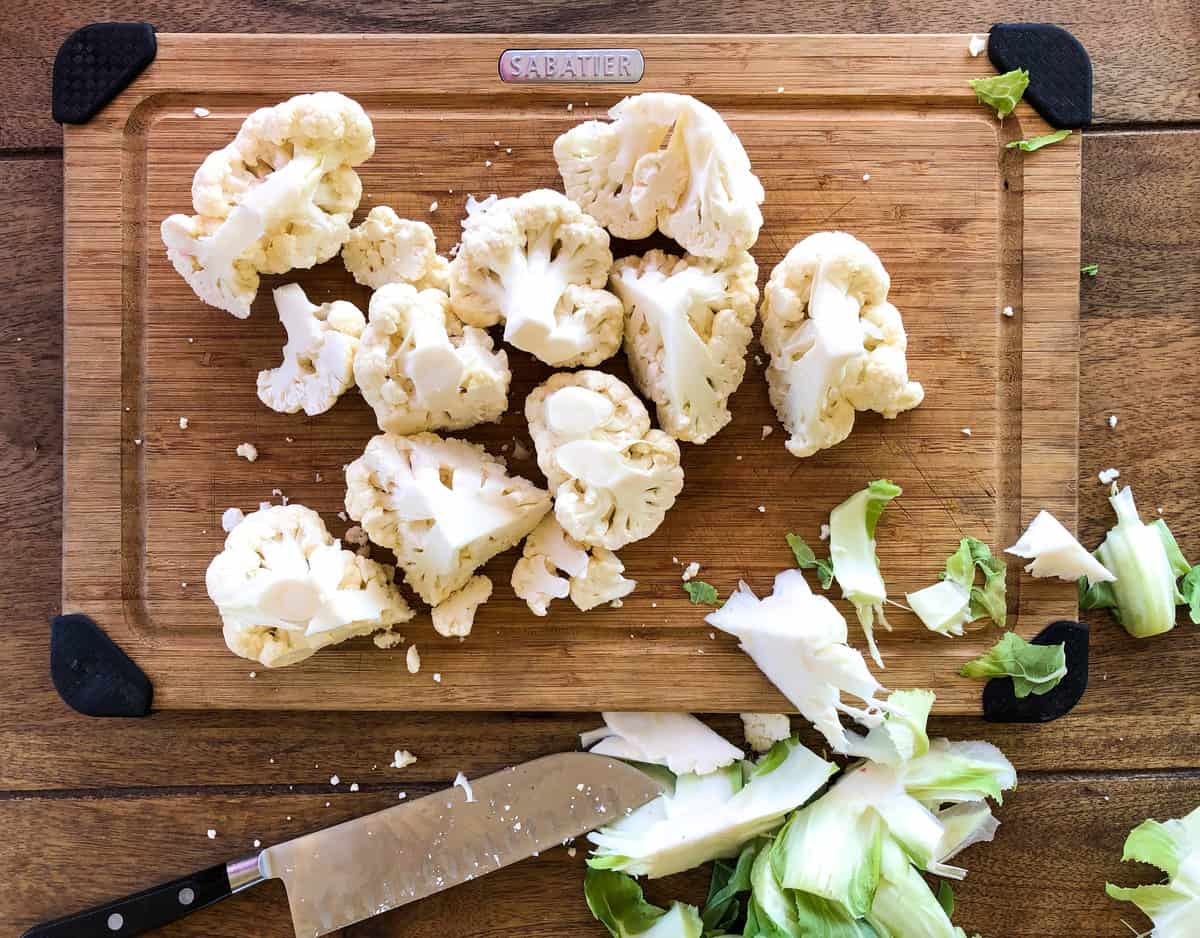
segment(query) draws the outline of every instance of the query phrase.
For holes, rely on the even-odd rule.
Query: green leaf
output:
[[[1090,277],[1096,277],[1099,271],[1099,264],[1095,263],[1091,263],[1081,267],[1081,273]]]
[[[955,899],[952,887],[945,881],[941,881],[939,885],[936,897],[939,904],[945,912],[947,917],[952,917],[955,909]]]
[[[1119,622],[1118,602],[1111,582],[1107,581],[1091,584],[1086,577],[1082,577],[1077,581],[1078,595],[1078,604],[1081,611],[1096,609],[1111,609]]]
[[[1190,566],[1181,551],[1176,540],[1163,519],[1159,518],[1151,523],[1150,527],[1154,528],[1162,543],[1172,570],[1176,577],[1182,576],[1189,572]]]
[[[1013,678],[1016,697],[1025,697],[1032,693],[1040,695],[1052,690],[1066,674],[1065,644],[1042,646],[1030,644],[1015,633],[1009,631],[985,655],[963,666],[960,672],[961,676],[972,678],[987,678],[1009,676]]]
[[[877,938],[878,934],[874,928],[864,920],[855,920],[840,903],[811,894],[798,891],[794,892],[796,917],[798,928],[796,935],[810,938]]]
[[[1031,152],[1060,141],[1071,135],[1072,130],[1059,130],[1052,133],[1031,138],[1013,141],[1006,143],[1006,149],[1018,148],[1022,151]]]
[[[1180,585],[1180,592],[1189,608],[1189,614],[1192,622],[1200,625],[1200,564],[1191,568],[1184,576]]]
[[[831,560],[818,558],[801,536],[789,532],[786,536],[786,540],[793,553],[797,566],[802,570],[815,569],[821,584],[822,588],[828,589],[833,580],[833,566]]]
[[[1003,74],[968,81],[969,86],[975,91],[978,101],[994,108],[999,118],[1003,118],[1013,111],[1021,99],[1029,83],[1029,72],[1024,69],[1017,69]]]
[[[973,537],[963,537],[956,552],[948,558],[943,578],[958,583],[970,592],[971,612],[971,622],[984,617],[990,618],[997,626],[1004,627],[1006,620],[1006,564],[996,557],[985,543]],[[976,568],[982,573],[984,578],[982,586],[974,586]]]
[[[694,580],[682,583],[682,588],[688,595],[692,605],[704,604],[714,606],[719,605],[718,591],[710,584],[703,581]]]
[[[1200,920],[1200,901],[1196,894],[1194,869],[1200,854],[1200,807],[1184,817],[1163,822],[1148,820],[1138,825],[1127,837],[1122,856],[1123,861],[1133,860],[1154,865],[1167,874],[1168,882],[1127,888],[1106,883],[1106,892],[1111,898],[1134,903],[1157,925],[1151,934],[1167,936],[1183,936],[1190,933],[1189,926]]]
[[[731,930],[740,915],[741,907],[736,897],[751,890],[751,871],[763,841],[757,840],[745,845],[734,864],[722,859],[715,862],[707,900],[700,914],[706,933],[712,932],[718,934]]]
[[[780,740],[773,744],[770,750],[754,764],[751,774],[752,778],[766,775],[778,768],[787,758],[791,751],[792,747],[798,743],[798,738],[794,737],[789,740]]]
[[[902,494],[902,489],[887,479],[880,479],[871,482],[867,488],[868,496],[865,513],[867,536],[873,538],[879,517],[890,501]]]
[[[633,878],[624,873],[590,868],[585,871],[584,887],[585,899],[594,917],[602,923],[615,938],[637,935],[649,930],[667,911],[645,901],[643,891]]]

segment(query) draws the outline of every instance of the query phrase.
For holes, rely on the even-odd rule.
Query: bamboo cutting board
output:
[[[1001,144],[1050,129],[1026,104],[1001,125],[965,85],[991,66],[968,55],[966,36],[584,36],[161,36],[156,62],[89,124],[65,128],[66,410],[63,607],[92,615],[152,678],[161,708],[777,710],[787,706],[731,640],[711,630],[680,588],[681,567],[695,560],[724,597],[743,579],[762,593],[792,560],[783,535],[794,530],[813,543],[831,508],[873,478],[889,477],[905,489],[878,528],[880,564],[893,597],[932,583],[962,534],[978,536],[999,551],[1044,507],[1073,529],[1076,505],[1080,149],[1077,136],[1023,158]],[[620,553],[638,588],[619,608],[580,613],[564,600],[539,620],[511,592],[512,551],[485,567],[497,587],[466,642],[439,638],[425,613],[403,630],[425,662],[418,676],[406,673],[403,653],[356,640],[289,668],[269,672],[228,652],[204,588],[204,568],[222,546],[221,512],[286,497],[320,511],[336,536],[342,533],[343,468],[376,432],[372,412],[354,391],[319,418],[273,413],[255,397],[255,373],[279,363],[283,332],[271,304],[269,287],[295,280],[319,303],[334,298],[368,302],[338,261],[265,282],[248,322],[203,305],[170,267],[157,235],[162,217],[190,209],[189,180],[204,155],[228,142],[250,109],[313,90],[339,90],[361,101],[375,123],[377,155],[360,169],[365,194],[356,220],[377,203],[432,224],[443,252],[456,241],[465,197],[560,186],[550,148],[556,135],[632,93],[654,90],[689,92],[717,108],[741,138],[768,195],[756,255],[761,285],[791,244],[815,230],[841,228],[861,237],[882,257],[908,330],[910,372],[927,388],[925,404],[893,421],[861,413],[847,442],[803,461],[788,455],[768,401],[757,341],[728,427],[702,448],[683,443],[685,491],[659,531]],[[939,713],[978,713],[980,685],[955,673],[999,636],[990,627],[953,641],[928,632],[908,613],[895,610],[893,632],[880,634],[888,687],[929,686],[939,693]],[[639,84],[513,85],[499,80],[497,58],[509,48],[640,48],[646,72]],[[510,349],[514,378],[506,420],[462,434],[508,459],[512,469],[540,482],[522,415],[523,398],[550,370]],[[1010,620],[1026,637],[1075,612],[1074,585],[1028,579],[1013,562],[1009,577]],[[233,454],[243,440],[261,452],[253,465]],[[849,605],[839,600],[857,646],[865,646]],[[601,367],[628,377],[621,356]]]

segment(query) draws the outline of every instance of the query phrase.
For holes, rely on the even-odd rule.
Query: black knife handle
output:
[[[209,868],[75,914],[36,926],[24,933],[23,938],[125,938],[152,930],[183,918],[193,912],[228,897],[233,891],[225,862]]]

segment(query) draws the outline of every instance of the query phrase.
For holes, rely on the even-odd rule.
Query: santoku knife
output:
[[[582,753],[567,753],[546,757],[486,776],[464,787],[455,787],[272,846],[257,853],[31,929],[22,938],[106,938],[136,935],[159,927],[270,878],[280,878],[285,885],[297,938],[315,938],[493,871],[552,847],[622,816],[662,793],[659,783],[638,769],[608,757]]]

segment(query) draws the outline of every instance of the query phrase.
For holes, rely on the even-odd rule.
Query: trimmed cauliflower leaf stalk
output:
[[[555,374],[530,394],[524,407],[539,464],[555,496],[555,514],[564,531],[581,544],[614,550],[654,533],[684,485],[678,443],[662,431],[650,429],[649,413],[628,386],[613,376],[593,371]]]
[[[330,409],[344,392],[354,385],[354,360],[365,325],[363,314],[357,307],[347,301],[335,301],[318,306],[310,302],[299,284],[288,284],[273,290],[274,302],[287,336],[283,351],[283,362],[279,368],[260,371],[257,380],[258,397],[270,408],[282,413],[295,413],[302,410],[310,416],[320,414]]]
[[[206,572],[206,589],[222,617],[225,642],[232,652],[271,668],[285,666],[304,660],[322,648],[356,636],[370,634],[410,620],[414,615],[393,581],[394,569],[341,548],[317,513],[300,504],[267,507],[251,513],[228,534],[223,551],[214,558]]]
[[[368,444],[362,456],[346,467],[346,512],[363,527],[372,541],[394,551],[407,583],[431,606],[438,606],[467,585],[476,569],[497,554],[514,546],[533,529],[550,508],[549,494],[520,477],[508,475],[503,463],[477,445],[465,441],[424,433],[406,437],[390,434],[377,435]]]
[[[666,431],[678,439],[703,444],[731,420],[727,399],[739,388],[745,373],[745,353],[751,338],[757,298],[757,266],[750,254],[741,250],[720,261],[691,256],[675,257],[654,249],[641,257],[627,257],[614,264],[610,285],[625,305],[625,349],[637,386],[656,403],[659,422]]]
[[[687,870],[713,859],[735,857],[747,841],[778,828],[787,813],[803,804],[824,785],[837,768],[793,740],[781,742],[756,764],[739,762],[705,775],[681,774],[675,780],[674,790],[587,837],[597,847],[588,863],[593,869],[609,869],[656,878]]]
[[[477,575],[471,578],[464,587],[452,594],[431,610],[432,620],[436,632],[445,637],[456,637],[464,640],[471,632],[478,607],[490,598],[492,591],[492,582],[487,576]]]
[[[696,256],[721,258],[755,245],[763,220],[760,207],[766,196],[740,140],[716,111],[691,96],[656,92],[624,98],[608,111],[613,122],[587,121],[562,134],[554,143],[554,154],[566,193],[618,238],[645,238],[658,229]]]
[[[946,862],[968,845],[993,837],[997,824],[984,799],[1002,800],[1002,792],[1016,786],[1016,775],[1010,762],[991,743],[929,740],[924,729],[933,694],[925,690],[893,693],[889,699],[892,709],[885,723],[873,730],[869,740],[886,761],[865,761],[849,768],[823,795],[794,814],[771,848],[771,868],[781,887],[813,895],[837,905],[853,919],[878,920],[886,935],[955,935],[947,919],[943,929],[924,930],[916,925],[932,911],[923,899],[907,911],[888,897],[883,879],[907,892],[904,864],[945,877],[961,879],[967,872]],[[883,905],[875,909],[883,891]]]
[[[901,494],[902,489],[887,480],[876,480],[835,508],[830,514],[830,552],[834,576],[842,590],[843,597],[851,601],[864,632],[872,658],[882,669],[883,663],[874,638],[873,625],[876,618],[890,631],[889,625],[883,611],[883,604],[887,596],[885,583],[880,573],[876,551],[875,531],[880,515],[890,501]]]
[[[550,601],[570,596],[580,611],[587,611],[603,603],[620,599],[632,592],[637,582],[622,576],[624,566],[615,553],[600,547],[586,548],[565,533],[553,514],[548,514],[525,540],[522,557],[517,561],[512,574],[511,583],[516,595],[525,601],[535,615],[546,616]]]
[[[1114,618],[1135,638],[1147,638],[1170,630],[1175,626],[1176,606],[1186,601],[1176,582],[1179,577],[1189,572],[1189,566],[1165,522],[1160,518],[1149,524],[1141,522],[1130,487],[1126,486],[1110,498],[1118,520],[1095,553],[1095,558],[1112,577],[1111,582],[1096,581],[1087,576],[1079,581],[1081,609],[1109,608]]]
[[[836,753],[862,754],[863,737],[843,728],[838,715],[843,712],[865,726],[875,726],[883,721],[886,703],[876,696],[883,688],[870,673],[860,652],[847,645],[847,622],[826,597],[814,595],[799,570],[786,570],[775,577],[773,594],[760,600],[743,582],[720,609],[705,618],[709,624],[740,639],[740,646],[770,681],[825,738]],[[866,703],[865,709],[853,707],[841,701],[841,692],[852,694]]]
[[[843,441],[852,429],[856,410],[875,410],[889,420],[921,403],[925,394],[920,383],[908,379],[906,358],[907,338],[899,312],[886,300],[891,280],[879,259],[865,244],[845,232],[818,232],[797,243],[772,272],[761,307],[763,348],[772,356],[767,374],[771,401],[781,421],[791,435],[785,446],[794,456],[805,457]]]
[[[674,775],[688,774],[707,775],[734,764],[743,758],[743,752],[690,714],[674,712],[603,712],[605,727],[581,734],[581,742],[594,754],[666,767]]]
[[[1122,861],[1135,861],[1155,866],[1167,876],[1167,882],[1133,887],[1121,887],[1106,882],[1106,893],[1114,899],[1133,903],[1152,920],[1154,927],[1148,934],[1154,938],[1194,938],[1196,924],[1200,919],[1200,807],[1180,819],[1172,819],[1165,822],[1146,820],[1131,831],[1124,844]]]
[[[558,192],[542,189],[476,207],[464,221],[460,248],[450,266],[450,293],[455,313],[467,324],[485,328],[504,321],[504,340],[555,367],[593,366],[615,354],[620,344],[624,318],[621,302],[604,288],[612,263],[608,233],[574,203]]]
[[[419,290],[432,289],[447,291],[449,287],[449,261],[437,254],[435,234],[427,223],[401,218],[388,206],[374,206],[360,225],[352,228],[342,251],[343,264],[358,283],[376,290],[392,283],[406,283]]]
[[[1084,577],[1095,583],[1112,581],[1117,579],[1106,567],[1090,554],[1050,512],[1042,510],[1034,518],[1019,540],[1004,552],[1032,561],[1024,567],[1035,578],[1052,577],[1072,582]]]
[[[380,430],[405,435],[432,429],[460,429],[499,420],[506,408],[511,373],[505,351],[494,351],[492,339],[484,330],[462,324],[452,310],[446,293],[432,289],[418,290],[409,284],[393,283],[379,288],[371,297],[368,322],[354,361],[354,374],[365,401],[373,407]]]
[[[300,95],[250,114],[231,143],[205,157],[192,182],[193,215],[174,214],[162,221],[161,236],[172,264],[201,300],[241,318],[248,317],[262,274],[279,274],[324,262],[336,255],[350,234],[349,221],[361,198],[361,181],[353,168],[373,156],[375,142],[371,122],[360,105],[335,91]]]

